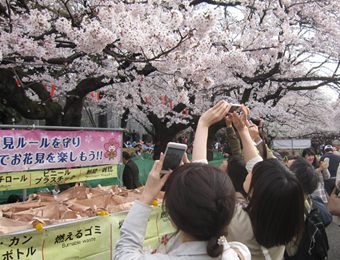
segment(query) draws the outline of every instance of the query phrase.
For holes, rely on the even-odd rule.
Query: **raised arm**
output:
[[[256,148],[248,130],[247,123],[247,113],[248,115],[247,109],[243,104],[242,106],[242,112],[244,112],[240,115],[238,115],[235,111],[232,115],[232,119],[233,123],[239,134],[243,147],[243,155],[246,162],[247,162],[253,159],[258,156],[258,152]]]
[[[151,212],[151,204],[153,200],[158,194],[171,173],[165,175],[161,177],[160,173],[164,159],[164,155],[162,153],[159,161],[155,161],[154,165],[149,175],[143,192],[140,200],[135,202],[133,206],[130,210],[120,230],[120,239],[117,241],[115,249],[114,260],[146,260],[144,259],[152,260],[169,259],[168,256],[157,254],[154,255],[148,254],[143,251],[143,247],[148,219]]]
[[[211,108],[201,115],[196,130],[193,146],[193,150],[192,161],[204,160],[208,159],[207,158],[207,145],[208,131],[210,126],[218,122],[224,118],[228,112],[230,108],[230,104],[225,101],[221,100],[215,106]]]
[[[275,158],[272,151],[264,141],[261,136],[260,134],[259,127],[251,122],[252,121],[248,121],[249,125],[248,123],[247,125],[250,135],[252,138],[258,150],[261,157],[268,159],[271,158]]]
[[[328,168],[328,164],[324,161],[320,161],[320,165],[319,166],[316,170],[316,171],[318,174],[322,174],[323,179],[326,180],[330,179],[331,176],[329,171]]]
[[[336,185],[337,189],[339,189],[340,191],[340,163],[337,170],[336,181]]]
[[[228,115],[227,115],[225,119],[226,125],[227,126],[226,130],[226,134],[227,140],[230,146],[232,155],[233,157],[242,155],[240,141],[236,134],[236,133],[232,125],[232,117]]]

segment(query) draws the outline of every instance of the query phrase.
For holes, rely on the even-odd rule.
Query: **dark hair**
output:
[[[254,124],[259,127],[262,127],[263,126],[263,122],[261,118],[250,118],[250,121]]]
[[[229,160],[228,161],[227,172],[234,186],[236,192],[240,192],[245,198],[247,195],[245,191],[244,192],[243,184],[248,174],[248,172],[245,166],[245,163],[242,156],[231,156]]]
[[[333,146],[331,145],[325,145],[324,150],[325,153],[333,151]]]
[[[123,158],[126,160],[130,160],[131,158],[130,154],[128,152],[124,151],[123,152]]]
[[[12,194],[8,197],[7,202],[8,203],[12,203],[21,202],[23,201],[21,197],[19,195],[15,194]]]
[[[233,186],[229,177],[216,167],[205,164],[197,163],[186,164],[176,169],[168,179],[168,187],[165,193],[164,200],[165,209],[172,221],[178,229],[192,236],[196,239],[202,241],[208,241],[207,250],[208,255],[212,257],[218,257],[222,252],[224,248],[216,243],[218,239],[225,231],[226,227],[230,222],[233,215],[235,204],[235,192]]]
[[[304,193],[308,195],[314,192],[314,191],[317,187],[319,179],[317,174],[313,166],[307,161],[303,158],[302,157],[298,157],[292,164],[289,169],[295,174],[302,186]]]
[[[313,168],[317,168],[319,167],[319,163],[317,159],[316,154],[314,150],[315,149],[309,148],[307,148],[303,150],[302,153],[302,157],[305,158],[307,156],[314,156],[314,161],[313,159],[312,165],[315,167]]]
[[[255,165],[252,172],[252,177],[249,190],[250,197],[248,206],[246,209],[250,217],[255,238],[258,243],[263,246],[268,248],[274,246],[285,245],[295,237],[300,238],[303,231],[304,223],[304,197],[302,188],[297,178],[289,170],[284,164],[275,159],[267,159]]]

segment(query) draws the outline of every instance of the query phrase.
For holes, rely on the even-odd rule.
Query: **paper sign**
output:
[[[113,178],[117,178],[118,165],[106,165],[102,166],[88,167],[83,168],[50,170],[7,173],[0,174],[0,191],[20,189],[39,187],[52,186],[57,183],[59,184],[70,183],[92,180],[101,179]]]
[[[0,259],[9,260],[57,260],[61,259],[104,260],[111,260],[114,253],[115,245],[120,236],[120,229],[128,212],[121,212],[108,216],[98,217],[79,221],[71,224],[67,224],[47,229],[40,231],[28,232],[20,234],[4,236],[0,236]],[[150,250],[157,247],[164,234],[170,234],[175,231],[169,220],[162,212],[161,206],[153,209],[148,222],[147,230],[145,240],[145,246]]]
[[[0,172],[13,172],[43,169],[69,168],[110,164],[118,164],[121,160],[122,138],[122,132],[118,131],[53,131],[31,130],[0,130]]]

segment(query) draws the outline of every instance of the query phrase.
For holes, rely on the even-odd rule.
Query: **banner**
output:
[[[310,148],[311,146],[311,140],[309,139],[283,139],[279,140],[273,140],[273,148],[276,149],[288,149],[286,150],[293,149],[301,149]]]
[[[117,178],[118,166],[117,164],[115,165],[109,165],[90,167],[70,169],[65,169],[34,171],[22,172],[8,173],[0,174],[0,191],[22,189],[39,187],[52,186],[57,183],[58,184],[71,183],[91,180],[113,178]]]
[[[0,172],[14,172],[41,169],[69,168],[110,164],[117,164],[121,161],[122,131],[109,132],[101,131],[54,131],[32,130],[0,130]]]
[[[40,259],[46,259],[44,260],[55,259],[110,259],[109,255],[112,255],[112,240],[110,239],[111,235],[111,225],[112,217],[102,217],[79,222],[71,225],[66,225],[51,229],[45,230],[42,243],[42,254]]]
[[[20,260],[24,259],[35,260],[42,260],[42,245],[41,241],[43,241],[43,233],[27,233],[20,235],[15,235],[0,237],[0,256],[2,260]]]
[[[120,236],[120,229],[125,218],[128,212],[120,212],[112,215],[83,220],[70,224],[66,224],[45,229],[41,232],[37,231],[5,236],[0,237],[0,257],[4,260],[65,260],[69,259],[98,260],[111,260],[114,253],[115,245]],[[144,246],[149,250],[156,248],[162,237],[175,231],[167,217],[163,214],[160,206],[153,209],[149,219],[147,229]]]

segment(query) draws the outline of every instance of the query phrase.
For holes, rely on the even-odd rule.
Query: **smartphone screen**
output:
[[[241,105],[237,104],[232,104],[232,105],[229,110],[229,114],[230,113],[236,112],[241,110]]]
[[[180,164],[182,160],[185,150],[172,147],[168,147],[166,152],[165,157],[163,164],[162,170],[173,170],[177,168]]]

